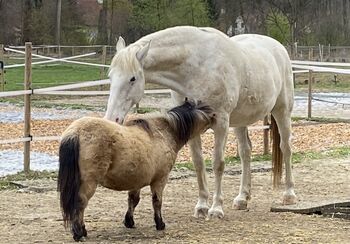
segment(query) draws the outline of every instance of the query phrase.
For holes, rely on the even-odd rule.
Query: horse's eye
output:
[[[130,82],[134,82],[136,79],[134,76],[130,79]]]

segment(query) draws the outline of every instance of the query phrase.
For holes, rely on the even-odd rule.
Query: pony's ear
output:
[[[138,50],[136,54],[136,57],[143,66],[145,58],[146,57],[150,47],[151,41],[151,40],[147,43],[149,44],[147,44]]]
[[[126,44],[125,45],[125,40],[120,36],[118,40],[116,45],[116,49],[117,53],[121,51],[121,50],[125,48]]]

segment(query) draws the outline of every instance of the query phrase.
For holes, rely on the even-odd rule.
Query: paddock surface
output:
[[[239,176],[225,174],[223,181],[223,187],[225,198],[224,206],[225,218],[212,220],[196,219],[192,216],[197,197],[197,186],[196,179],[191,172],[181,172],[181,179],[171,180],[166,187],[163,206],[163,215],[166,225],[166,231],[155,231],[149,188],[145,188],[142,192],[142,199],[135,213],[136,229],[127,229],[123,226],[122,222],[127,206],[127,194],[123,192],[116,192],[99,187],[96,193],[89,203],[85,216],[88,233],[87,243],[217,243],[350,243],[350,221],[346,220],[326,218],[316,215],[302,215],[290,213],[270,213],[270,207],[279,203],[282,190],[271,190],[271,172],[253,174],[252,182],[253,186],[252,199],[249,205],[249,211],[236,211],[231,208],[233,196],[238,192],[239,184]],[[0,191],[0,243],[73,243],[70,231],[65,231],[62,223],[54,180],[39,183],[45,186],[43,192],[12,190]],[[296,192],[300,201],[309,202],[350,199],[350,156],[349,158],[336,160],[310,161],[294,165],[294,169],[296,184]],[[213,174],[209,173],[210,189],[213,185]],[[37,183],[32,181],[29,185]]]

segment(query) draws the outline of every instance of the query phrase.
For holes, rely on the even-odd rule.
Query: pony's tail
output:
[[[64,224],[66,228],[71,225],[72,221],[78,217],[80,206],[79,192],[81,181],[80,171],[79,166],[79,139],[78,135],[69,135],[61,139],[59,150],[59,170],[58,175],[57,190],[60,194],[60,203]]]
[[[275,188],[281,184],[282,175],[283,163],[283,156],[282,152],[280,148],[280,140],[281,140],[277,124],[273,116],[271,114],[271,126],[272,146],[272,162],[273,180],[273,184]]]

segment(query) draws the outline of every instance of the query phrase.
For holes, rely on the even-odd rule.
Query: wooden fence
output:
[[[13,143],[24,142],[24,171],[27,172],[30,170],[30,145],[31,141],[46,140],[59,140],[60,136],[35,137],[31,136],[31,130],[30,126],[31,118],[31,99],[32,95],[38,94],[73,95],[108,95],[110,91],[68,91],[71,89],[95,86],[100,86],[109,83],[109,80],[105,80],[86,82],[75,84],[36,89],[32,89],[31,85],[32,81],[32,65],[51,62],[64,62],[101,67],[101,72],[105,72],[102,69],[109,67],[106,63],[106,47],[102,47],[102,64],[88,63],[73,61],[72,59],[83,56],[81,55],[63,58],[54,58],[31,53],[33,52],[32,44],[29,42],[25,44],[25,52],[9,48],[5,49],[9,52],[15,52],[21,54],[25,54],[25,63],[23,64],[13,65],[7,66],[7,68],[25,67],[24,84],[25,90],[19,91],[0,92],[0,98],[4,97],[24,95],[24,134],[23,138],[4,140],[0,141],[0,144],[9,143]],[[314,72],[341,73],[350,74],[350,70],[334,68],[330,68],[320,67],[323,65],[331,66],[350,67],[350,64],[325,63],[298,61],[292,61],[294,69],[299,69],[292,72],[295,74],[309,72],[309,82],[308,109],[308,118],[312,117],[311,111],[312,97],[312,82]],[[269,131],[270,127],[267,116],[265,117],[263,126],[248,127],[251,130],[263,130],[264,150],[264,154],[269,153]],[[161,90],[146,90],[145,93],[152,94],[159,94],[170,93],[170,89],[163,89]],[[32,57],[38,57],[43,59],[47,59],[46,61],[32,62]],[[2,69],[1,78],[3,79],[3,69]],[[2,57],[0,52],[0,62]],[[4,64],[2,68],[6,68]]]

